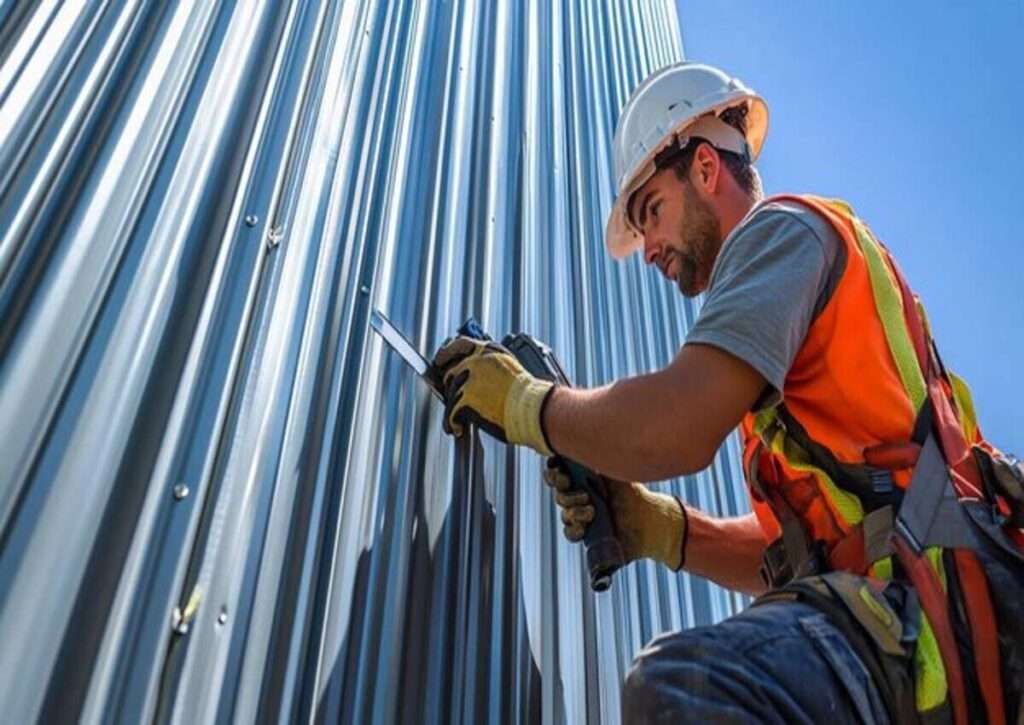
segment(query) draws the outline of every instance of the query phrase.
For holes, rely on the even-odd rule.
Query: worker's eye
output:
[[[648,216],[652,218],[657,218],[658,212],[662,203],[660,200],[649,205]]]

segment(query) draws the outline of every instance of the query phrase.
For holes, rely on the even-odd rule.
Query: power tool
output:
[[[621,545],[615,534],[607,502],[604,477],[573,461],[556,455],[556,464],[569,475],[572,484],[567,493],[586,492],[596,514],[585,530],[583,540],[592,591],[600,592],[609,589],[612,574],[625,564]],[[518,333],[505,336],[500,344],[519,361],[525,370],[537,378],[568,386],[570,382],[552,351],[548,346],[526,333]],[[371,317],[371,325],[385,340],[428,384],[436,395],[443,400],[440,377],[433,367],[381,312],[375,310]],[[475,319],[470,318],[458,328],[458,334],[486,342],[494,342]]]

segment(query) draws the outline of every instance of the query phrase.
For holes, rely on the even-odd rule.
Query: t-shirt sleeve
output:
[[[821,228],[827,224],[808,219],[809,210],[802,213],[774,205],[757,210],[734,236],[726,241],[713,270],[708,290],[696,321],[687,336],[686,342],[714,345],[745,361],[763,375],[772,388],[763,394],[756,407],[774,403],[781,398],[784,380],[815,316],[830,296],[835,280],[834,265],[841,243],[833,230]]]

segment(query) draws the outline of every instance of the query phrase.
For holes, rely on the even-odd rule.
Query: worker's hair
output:
[[[742,155],[716,148],[724,164],[743,191],[757,201],[764,196],[760,177],[755,167]],[[671,162],[678,179],[686,181],[696,150],[702,142],[711,143],[704,138],[694,137],[691,141]],[[747,130],[747,117],[748,110],[746,103],[726,109],[719,116],[720,120],[739,131],[746,138]]]

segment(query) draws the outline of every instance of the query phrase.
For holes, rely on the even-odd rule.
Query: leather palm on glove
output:
[[[457,437],[462,436],[464,424],[475,424],[503,442],[526,445],[546,455],[553,454],[541,426],[541,414],[544,403],[553,386],[551,382],[540,380],[529,374],[512,354],[499,344],[460,336],[445,343],[434,357],[433,366],[442,379],[446,408],[444,422],[445,431]]]
[[[677,572],[684,564],[687,527],[686,509],[677,497],[652,491],[642,484],[617,481],[605,478],[604,482],[605,496],[614,528],[627,562],[649,557],[660,562]],[[557,465],[557,459],[550,458],[544,473],[545,482],[553,488],[556,501],[561,509],[565,536],[571,541],[578,541],[583,538],[587,526],[594,518],[594,509],[586,492],[569,492],[572,479]]]

